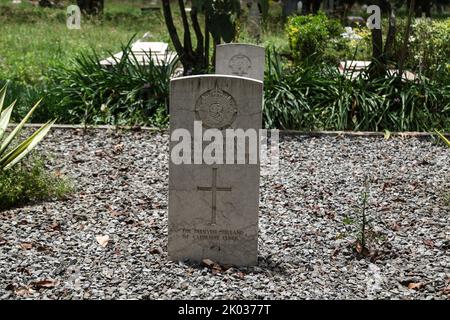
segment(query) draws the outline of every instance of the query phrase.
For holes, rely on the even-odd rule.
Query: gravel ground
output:
[[[68,200],[35,204],[16,209],[0,212],[0,298],[103,299],[109,298],[166,299],[240,298],[255,299],[448,299],[450,295],[450,232],[448,195],[450,188],[450,150],[429,141],[412,138],[363,138],[328,137],[316,138],[303,136],[282,138],[280,148],[281,157],[280,170],[276,176],[263,177],[261,181],[259,266],[248,268],[212,269],[194,264],[169,262],[167,255],[168,134],[164,133],[91,131],[87,136],[76,130],[54,130],[40,147],[53,156],[50,166],[73,179],[78,189]],[[368,251],[354,244],[361,224],[361,199],[364,190],[368,190],[367,215],[370,220],[368,231]]]

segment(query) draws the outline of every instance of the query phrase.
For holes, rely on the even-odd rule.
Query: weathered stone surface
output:
[[[265,56],[265,48],[260,46],[245,44],[231,43],[233,44],[223,44],[217,46],[216,57],[216,74],[234,75],[237,76],[246,77],[262,81],[264,80]]]
[[[188,259],[199,262],[207,258],[222,264],[251,265],[257,263],[257,253],[260,169],[259,160],[254,164],[236,164],[205,163],[195,164],[174,164],[172,157],[169,166],[169,234],[168,252],[171,259],[176,260]],[[214,128],[225,136],[222,141],[225,151],[228,146],[225,137],[226,129],[260,129],[262,122],[261,108],[262,94],[262,82],[235,76],[206,75],[179,78],[172,80],[170,102],[170,127],[172,140],[177,129],[186,129],[195,143],[194,131],[199,132]],[[201,153],[193,144],[190,152],[192,157]],[[170,142],[171,155],[174,148],[179,140]],[[200,128],[198,122],[194,126],[194,121],[203,121],[204,127]]]

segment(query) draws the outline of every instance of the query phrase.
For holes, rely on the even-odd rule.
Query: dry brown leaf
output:
[[[408,288],[411,289],[421,289],[423,287],[423,283],[419,282],[420,283],[414,283],[412,282],[408,284]]]
[[[214,263],[214,265],[212,267],[212,273],[215,274],[219,273],[223,271],[222,266],[216,263]]]
[[[103,235],[105,236],[99,235],[98,235],[95,237],[97,241],[102,247],[106,247],[107,246],[110,239],[109,235]]]
[[[205,259],[202,261],[203,265],[204,265],[210,269],[211,269],[212,273],[212,274],[216,274],[222,272],[223,270],[222,266],[215,262],[210,259]]]
[[[434,242],[432,240],[426,239],[428,240],[424,240],[423,243],[428,246],[432,248],[434,247]]]
[[[107,209],[113,217],[117,217],[122,215],[121,213],[115,210],[114,209],[110,204],[107,204],[106,207]]]
[[[52,251],[50,247],[44,245],[38,244],[36,246],[36,250],[39,252],[50,252]]]
[[[116,154],[121,153],[124,149],[124,144],[122,143],[120,144],[118,144],[114,146],[113,151]]]
[[[448,285],[448,286],[442,289],[442,292],[445,294],[450,294],[450,285]]]
[[[49,231],[61,231],[61,227],[59,223],[57,222],[55,222],[51,224],[48,228]]]
[[[152,248],[151,250],[150,248],[150,253],[153,254],[161,254],[161,251],[157,248]]]
[[[355,249],[357,253],[361,255],[366,257],[370,255],[370,253],[368,249],[361,244],[359,240],[355,242]]]
[[[18,267],[16,271],[20,273],[23,273],[27,275],[31,275],[32,273],[28,268],[22,267]]]
[[[384,182],[382,187],[382,191],[384,191],[388,188],[392,187],[392,183],[390,182]]]
[[[340,248],[335,248],[332,253],[332,256],[333,258],[337,256],[340,251]]]
[[[355,248],[358,253],[361,254],[363,250],[363,246],[358,242],[360,241],[356,242],[356,246]]]
[[[44,288],[53,288],[59,284],[59,282],[58,280],[48,279],[43,279],[45,280],[35,281],[30,284],[33,288],[37,289]]]
[[[15,290],[14,289],[14,293],[18,296],[22,297],[26,297],[33,293],[33,290],[31,288],[27,287],[20,287]]]
[[[32,243],[24,242],[25,243],[21,243],[20,246],[23,250],[28,250],[32,249],[33,245]]]
[[[5,290],[12,291],[14,291],[15,290],[17,285],[15,283],[12,283],[8,284],[5,288]]]
[[[103,157],[104,155],[104,154],[103,150],[99,149],[97,151],[96,149],[94,153],[95,155],[95,156],[99,157]]]
[[[234,265],[224,264],[226,265],[221,265],[222,271],[226,271],[232,268],[233,266]]]
[[[211,268],[214,266],[215,262],[209,259],[203,259],[202,262],[206,267]]]

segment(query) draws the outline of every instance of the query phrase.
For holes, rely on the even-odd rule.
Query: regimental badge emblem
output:
[[[200,96],[197,100],[195,110],[198,118],[201,120],[204,127],[222,129],[229,127],[235,120],[237,116],[237,106],[233,97],[228,93],[218,88],[216,83],[215,88],[207,91]]]
[[[229,67],[234,75],[243,76],[248,75],[249,71],[250,70],[252,66],[250,58],[242,54],[237,54],[230,59],[229,63]]]

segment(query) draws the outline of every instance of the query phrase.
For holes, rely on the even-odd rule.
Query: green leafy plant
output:
[[[415,23],[413,24],[412,31],[409,41],[409,49],[408,66],[415,68],[425,76],[434,78],[439,72],[445,72],[448,78],[446,79],[450,79],[450,63],[448,58],[450,55],[450,19],[442,20],[416,19]]]
[[[364,189],[361,193],[361,201],[355,221],[350,220],[352,225],[354,223],[356,241],[351,244],[354,252],[358,258],[369,258],[372,262],[379,258],[380,254],[388,254],[389,249],[386,252],[386,248],[383,248],[386,243],[386,238],[381,230],[377,232],[374,226],[374,222],[375,218],[369,216],[368,211],[369,187],[369,179],[366,177],[364,184]],[[343,223],[346,224],[347,221],[344,219]]]
[[[0,170],[0,210],[2,210],[26,204],[31,202],[63,198],[69,193],[73,191],[73,187],[70,180],[57,174],[49,173],[45,167],[45,158],[33,155],[30,159],[29,157],[26,162],[22,162],[15,166],[9,170]]]
[[[11,148],[9,148],[12,142],[18,135],[21,131],[23,127],[39,104],[41,101],[37,102],[24,118],[2,142],[2,139],[8,126],[15,103],[14,101],[10,106],[3,110],[3,106],[7,89],[6,86],[0,91],[0,166],[0,170],[5,170],[9,169],[19,162],[24,157],[43,139],[48,132],[55,121],[49,121],[37,130],[30,136],[16,146]]]
[[[336,67],[325,64],[305,62],[292,67],[282,63],[281,59],[270,50],[267,61],[269,65],[265,77],[265,94],[263,119],[266,127],[273,128],[299,130],[327,130],[400,131],[429,131],[438,126],[448,131],[450,123],[450,85],[423,77],[416,81],[399,82],[395,77],[385,77],[370,79],[363,73],[355,74],[351,70],[346,74],[341,74]]]
[[[159,64],[152,60],[151,53],[147,53],[146,59],[149,63],[141,64],[131,50],[132,39],[122,47],[122,56],[120,60],[115,59],[115,64],[109,67],[101,66],[99,57],[94,50],[89,54],[80,54],[75,60],[72,66],[64,68],[54,69],[52,73],[52,83],[49,87],[48,98],[56,103],[55,109],[60,120],[66,123],[104,124],[133,125],[147,124],[160,126],[165,125],[168,118],[164,116],[167,112],[170,79],[175,69],[177,61],[176,59],[163,58]]]
[[[322,12],[320,12],[316,15],[296,16],[289,18],[286,28],[286,32],[288,33],[289,42],[294,58],[298,60],[304,60],[313,58],[319,60],[322,56],[327,46],[327,42],[332,38],[337,36],[341,33],[343,28],[337,20],[330,19]]]

